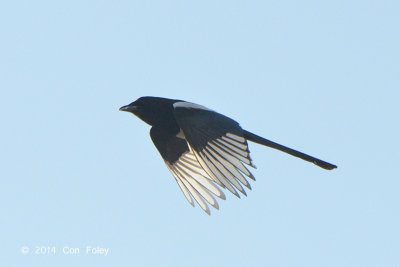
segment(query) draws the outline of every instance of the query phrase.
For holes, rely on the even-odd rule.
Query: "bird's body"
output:
[[[244,164],[254,167],[249,152],[247,140],[274,148],[313,163],[325,169],[331,170],[337,166],[326,162],[268,140],[242,129],[236,121],[205,107],[185,101],[155,97],[142,97],[129,105],[121,107],[120,110],[130,112],[137,116],[151,126],[150,135],[153,142],[190,204],[194,205],[193,197],[205,212],[210,213],[207,202],[218,210],[218,204],[214,197],[226,198],[220,187],[228,189],[232,193],[239,197],[238,191],[245,195],[247,194],[241,185],[251,189],[247,178],[255,179]]]

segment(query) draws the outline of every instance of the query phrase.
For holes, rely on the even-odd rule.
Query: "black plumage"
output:
[[[225,199],[225,195],[218,186],[227,189],[240,198],[239,191],[246,196],[243,186],[252,189],[246,178],[255,179],[244,164],[254,167],[249,152],[247,140],[276,149],[310,162],[329,171],[337,166],[287,147],[283,146],[242,129],[238,123],[230,118],[202,106],[185,101],[155,97],[141,97],[129,105],[121,107],[120,110],[132,113],[151,126],[150,135],[153,142],[190,204],[194,205],[193,198],[210,215],[210,211],[206,202],[218,209],[218,204],[214,197],[215,196]]]

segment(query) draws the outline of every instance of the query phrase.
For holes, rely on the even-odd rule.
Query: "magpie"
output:
[[[332,164],[271,141],[245,130],[234,120],[215,111],[200,105],[180,100],[146,96],[140,98],[128,105],[121,107],[120,110],[132,113],[151,126],[150,135],[152,140],[162,157],[167,167],[174,177],[184,195],[190,204],[194,206],[193,198],[205,212],[210,215],[208,204],[219,210],[219,206],[214,196],[225,199],[225,195],[220,188],[227,189],[233,194],[240,198],[239,192],[246,196],[243,186],[251,190],[248,178],[256,180],[245,165],[256,168],[251,159],[247,141],[253,142],[279,150],[312,163],[327,170],[331,170],[338,167]]]

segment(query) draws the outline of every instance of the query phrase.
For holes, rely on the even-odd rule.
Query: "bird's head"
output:
[[[148,124],[154,126],[168,123],[172,123],[165,119],[171,117],[165,115],[171,114],[172,118],[173,107],[173,103],[177,102],[178,100],[169,99],[156,97],[151,97],[147,96],[140,98],[128,105],[122,107],[118,110],[129,112],[135,115],[142,120]]]

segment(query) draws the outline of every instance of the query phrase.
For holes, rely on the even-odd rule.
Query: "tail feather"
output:
[[[330,170],[331,170],[338,167],[337,166],[332,164],[316,158],[298,151],[284,146],[271,141],[259,136],[245,130],[243,130],[243,135],[247,140],[276,149],[302,159],[309,162],[313,163],[318,166],[325,169]]]

